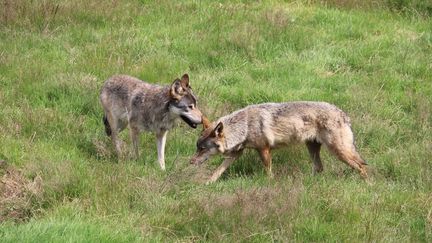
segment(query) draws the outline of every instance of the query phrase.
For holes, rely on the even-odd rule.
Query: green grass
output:
[[[432,28],[430,16],[432,3],[425,1],[384,1],[380,6],[374,1],[267,1],[263,2],[247,1],[111,1],[107,2],[75,0],[4,1],[0,10],[0,160],[6,160],[10,169],[0,168],[3,179],[7,178],[6,170],[17,170],[29,184],[18,197],[20,203],[0,205],[0,237],[4,242],[187,241],[379,241],[432,242],[432,77]],[[182,123],[169,133],[166,152],[167,172],[161,172],[156,164],[156,143],[153,134],[142,134],[141,145],[142,158],[117,164],[111,142],[104,132],[98,94],[103,81],[115,73],[129,74],[150,82],[168,84],[184,73],[189,73],[201,109],[212,120],[249,104],[271,101],[318,100],[333,103],[347,112],[351,118],[358,149],[370,166],[370,180],[364,181],[353,171],[326,152],[323,156],[325,172],[317,177],[312,175],[311,163],[304,146],[295,146],[273,152],[275,179],[268,179],[255,152],[248,152],[227,171],[217,183],[207,186],[201,182],[223,160],[218,157],[198,168],[188,165],[188,160],[194,152],[199,130],[192,130]],[[32,192],[29,185],[41,177],[41,190]],[[130,151],[128,135],[125,131],[122,137]]]

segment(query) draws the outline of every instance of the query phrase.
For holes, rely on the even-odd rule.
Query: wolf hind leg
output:
[[[114,120],[112,116],[110,113],[107,113],[106,118],[107,118],[107,122],[110,127],[110,133],[112,142],[114,147],[116,151],[117,156],[120,160],[122,154],[120,140],[119,142],[118,134],[119,132],[117,128],[118,124],[118,122],[115,118]]]
[[[106,114],[104,114],[103,118],[103,122],[105,127],[105,131],[107,135],[107,136],[111,136],[112,131],[110,125]]]
[[[111,119],[112,122],[114,126],[112,127],[111,128],[111,124],[108,118],[108,115],[104,114],[103,118],[103,122],[105,127],[105,131],[107,135],[107,136],[111,136],[112,132],[112,130],[117,130],[118,133],[125,129],[127,125],[127,122],[123,121],[119,119],[115,122],[113,120],[115,119]]]
[[[309,152],[310,157],[313,163],[313,169],[314,175],[323,171],[323,167],[322,162],[320,156],[321,143],[320,143],[315,140],[311,141],[307,141],[306,144],[307,147]]]
[[[121,142],[119,139],[119,134],[127,125],[127,123],[126,123],[120,119],[115,119],[117,118],[113,116],[111,112],[105,112],[104,121],[106,131],[107,135],[109,130],[111,138],[114,148],[115,148],[118,159],[120,160],[122,156],[121,146]]]
[[[133,154],[134,159],[137,160],[139,157],[139,129],[134,126],[130,126],[130,136],[132,144]]]

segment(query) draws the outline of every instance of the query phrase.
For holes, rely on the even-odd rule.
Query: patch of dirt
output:
[[[31,207],[32,207],[31,202],[32,198],[40,196],[43,192],[42,185],[42,179],[40,176],[36,176],[33,181],[30,180],[24,177],[20,171],[11,166],[7,165],[6,161],[0,160],[0,176],[1,174],[0,183],[0,223],[7,220],[11,220],[17,222],[22,222],[27,220],[32,216]]]

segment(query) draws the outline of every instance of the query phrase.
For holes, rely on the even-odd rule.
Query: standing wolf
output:
[[[219,153],[225,155],[225,160],[213,174],[208,182],[215,182],[226,169],[230,165],[240,156],[244,148],[253,148],[257,150],[269,176],[272,176],[270,149],[294,143],[305,142],[314,165],[313,168],[315,173],[323,171],[323,167],[320,157],[320,148],[323,143],[326,147],[341,160],[358,171],[363,177],[367,176],[365,162],[357,152],[354,143],[354,138],[348,116],[335,106],[324,102],[289,102],[287,103],[268,103],[249,106],[223,117],[211,124],[205,119],[204,124],[205,129],[197,142],[197,151],[191,160],[191,164],[200,164],[205,161],[212,155]]]
[[[135,157],[139,156],[138,149],[139,139],[139,133],[143,130],[155,132],[157,140],[157,145],[158,161],[162,170],[165,170],[165,164],[164,153],[167,133],[172,127],[176,119],[180,117],[191,127],[196,128],[198,124],[202,123],[202,115],[199,109],[196,107],[197,103],[196,99],[189,84],[189,76],[185,73],[181,79],[176,79],[171,85],[165,86],[154,85],[146,83],[136,78],[124,75],[113,76],[106,81],[101,91],[100,98],[105,113],[103,119],[107,135],[111,137],[118,156],[121,156],[120,142],[117,135],[129,124],[131,138],[133,146]]]

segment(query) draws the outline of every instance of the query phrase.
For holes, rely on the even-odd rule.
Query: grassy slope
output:
[[[21,170],[27,178],[42,177],[44,194],[33,199],[26,210],[33,217],[25,223],[4,222],[0,227],[0,236],[7,241],[85,241],[179,240],[266,240],[289,239],[301,241],[318,241],[324,239],[332,241],[366,240],[383,241],[432,241],[431,116],[432,78],[432,27],[430,20],[415,15],[403,16],[386,11],[341,10],[297,3],[188,2],[172,4],[169,0],[156,3],[123,1],[101,4],[96,1],[59,1],[58,15],[53,16],[51,1],[33,2],[28,6],[17,0],[21,10],[9,11],[7,22],[3,17],[0,35],[0,157]],[[168,170],[165,174],[157,169],[154,135],[142,134],[143,159],[116,164],[109,139],[105,136],[101,120],[102,113],[98,100],[99,89],[104,79],[115,73],[126,73],[149,81],[167,84],[184,72],[188,72],[202,109],[212,119],[248,104],[268,101],[321,100],[333,103],[345,110],[351,117],[359,150],[371,166],[371,177],[368,184],[336,159],[324,153],[325,173],[312,177],[310,162],[303,145],[274,152],[275,180],[267,180],[255,153],[248,153],[215,185],[205,186],[199,183],[201,175],[209,172],[203,168],[189,168],[186,161],[194,151],[194,142],[200,131],[192,131],[182,124],[169,135],[167,149]],[[222,159],[216,157],[206,166],[213,170]]]

